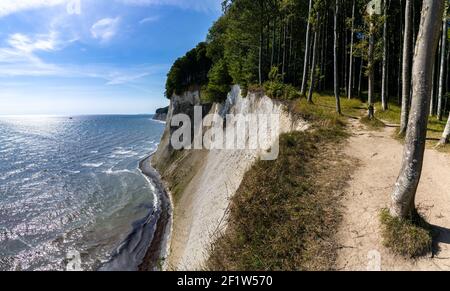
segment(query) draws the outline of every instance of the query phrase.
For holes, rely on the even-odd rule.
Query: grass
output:
[[[336,114],[335,105],[336,99],[332,96],[314,93],[313,98],[313,104],[308,103],[304,98],[300,100],[295,101],[292,109],[294,113],[297,113],[301,117],[309,121],[339,125],[345,125],[348,118],[358,118],[361,114],[362,107],[363,105],[361,101],[354,99],[341,98],[341,107],[342,115]]]
[[[444,117],[442,121],[439,121],[436,116],[430,116],[429,119],[427,131],[427,146],[431,148],[435,148],[439,141],[445,128],[447,120],[447,117]],[[381,104],[377,102],[376,106],[376,117],[381,120],[394,124],[400,124],[401,112],[401,107],[396,104],[392,103],[389,106],[389,110],[385,111],[381,111]],[[439,147],[439,151],[450,152],[450,145]],[[402,137],[396,137],[401,138]]]
[[[315,106],[302,101],[295,101],[293,105],[295,112],[313,123],[314,130],[284,134],[280,137],[280,155],[276,161],[258,161],[246,174],[237,192],[232,199],[227,230],[217,238],[211,248],[210,255],[205,268],[209,270],[245,271],[290,270],[333,270],[338,248],[334,235],[341,221],[341,209],[340,198],[343,193],[340,189],[344,189],[356,162],[348,157],[342,152],[343,144],[348,136],[343,122],[344,118],[335,114],[330,96],[317,99]],[[353,101],[345,102],[346,111],[350,112],[357,103]]]
[[[370,119],[369,117],[365,116],[360,119],[360,122],[365,125],[370,129],[375,130],[379,130],[385,127],[386,126],[385,123],[380,120],[376,118]]]
[[[429,254],[432,250],[432,232],[431,227],[420,214],[416,212],[411,219],[405,220],[400,220],[402,219],[392,217],[387,209],[383,209],[380,215],[380,219],[382,227],[382,232],[383,244],[394,253],[400,255],[410,258],[417,258]]]

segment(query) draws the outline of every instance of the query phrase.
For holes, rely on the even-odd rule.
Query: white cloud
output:
[[[112,85],[129,84],[152,74],[158,74],[167,70],[167,65],[141,65],[122,68],[108,64],[77,65],[71,64],[61,65],[48,63],[41,59],[37,54],[39,52],[50,52],[59,50],[63,48],[72,41],[64,41],[59,38],[59,33],[50,30],[49,34],[32,36],[18,33],[10,35],[6,40],[7,46],[0,48],[0,77],[12,77],[25,76],[40,77],[44,76],[49,77],[88,78],[104,80],[106,85]]]
[[[32,39],[28,36],[20,33],[12,34],[6,42],[13,48],[24,53],[30,53],[41,50],[45,51],[49,51],[56,50],[57,46],[57,34],[55,31],[51,31],[48,35],[39,35]]]
[[[91,27],[91,34],[93,38],[98,39],[104,42],[108,41],[113,38],[116,34],[119,26],[120,18],[118,17],[116,18],[105,18],[98,21]]]
[[[151,22],[155,22],[159,20],[161,18],[158,16],[151,16],[140,20],[139,23],[142,24],[148,23]]]
[[[36,54],[37,52],[42,51],[49,52],[61,49],[65,44],[58,39],[58,33],[55,31],[51,31],[47,34],[41,34],[33,36],[17,33],[10,35],[6,41],[7,45],[6,47],[0,47],[0,76],[19,76],[23,75],[30,76],[37,76],[56,75],[60,73],[60,68],[54,65],[43,62]]]
[[[118,2],[129,5],[140,6],[173,6],[178,7],[184,9],[191,9],[204,12],[211,11],[216,11],[220,10],[221,6],[221,0],[115,0]]]
[[[17,12],[28,10],[55,6],[69,3],[70,0],[0,0],[0,18]]]

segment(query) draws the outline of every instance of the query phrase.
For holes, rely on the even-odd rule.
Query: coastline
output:
[[[198,104],[198,92],[187,91],[181,96],[173,96],[166,129],[152,162],[161,173],[164,178],[163,183],[167,183],[173,192],[174,202],[172,210],[174,212],[170,246],[170,253],[167,264],[171,270],[185,271],[203,270],[212,244],[227,227],[227,222],[231,199],[238,189],[245,174],[261,154],[259,150],[188,150],[179,152],[175,155],[170,149],[170,120],[174,112],[189,112],[193,104]],[[207,111],[210,113],[225,114],[229,112],[236,114],[280,114],[280,133],[295,131],[303,131],[309,128],[309,124],[302,119],[287,112],[283,103],[274,101],[267,97],[251,94],[243,99],[239,86],[234,86],[226,103],[222,104],[215,104]]]
[[[169,192],[167,191],[159,173],[150,165],[153,154],[140,161],[139,168],[141,172],[155,187],[155,195],[160,207],[160,215],[156,223],[156,229],[153,238],[142,262],[137,269],[140,271],[162,271],[167,269],[168,263],[167,259],[170,251],[170,243],[173,225],[173,205],[172,198]]]

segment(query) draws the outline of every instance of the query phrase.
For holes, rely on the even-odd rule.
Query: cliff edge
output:
[[[279,114],[279,134],[294,131],[303,131],[308,129],[308,123],[301,119],[293,116],[282,102],[273,100],[261,93],[249,93],[247,97],[242,97],[240,86],[233,86],[225,102],[220,104],[202,105],[200,99],[200,92],[196,90],[187,92],[179,96],[174,95],[171,100],[168,112],[166,128],[159,147],[152,160],[152,164],[160,173],[173,199],[174,211],[173,233],[171,237],[170,254],[166,263],[169,269],[176,270],[202,270],[212,243],[226,228],[230,199],[238,189],[246,172],[263,153],[261,150],[240,149],[206,150],[185,150],[177,151],[172,148],[170,141],[174,129],[171,125],[172,116],[181,113],[187,115],[193,119],[194,106],[202,106],[203,116],[208,113],[217,114],[223,117],[229,114],[247,116],[251,114]]]
[[[163,121],[164,123],[167,119],[169,108],[169,106],[166,107],[157,109],[154,116],[153,117],[154,120]]]

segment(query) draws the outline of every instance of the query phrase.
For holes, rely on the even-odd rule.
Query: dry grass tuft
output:
[[[382,227],[382,232],[383,244],[389,249],[396,254],[410,258],[414,258],[427,255],[428,253],[432,252],[432,231],[431,227],[420,214],[416,212],[412,218],[408,220],[400,220],[402,219],[392,217],[387,209],[383,209],[380,214],[380,219]]]

